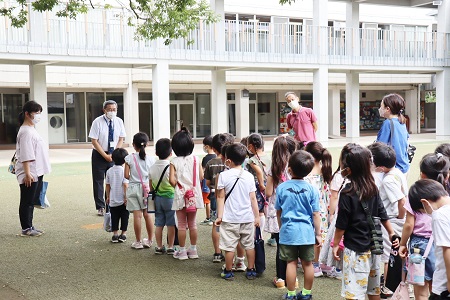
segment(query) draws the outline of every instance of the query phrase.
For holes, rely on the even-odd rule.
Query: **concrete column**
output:
[[[351,140],[359,138],[360,134],[360,124],[359,126],[360,118],[359,112],[360,110],[359,87],[359,73],[352,71],[346,72],[346,137]]]
[[[171,138],[170,133],[170,122],[175,122],[175,120],[170,120],[169,86],[169,67],[167,61],[158,62],[158,63],[152,67],[152,85],[153,107],[153,120],[154,138],[154,142],[161,138]]]
[[[319,54],[320,52],[319,62],[327,63],[328,47],[327,38],[328,34],[327,30],[328,22],[328,0],[313,0],[313,42],[318,48]]]
[[[355,57],[359,57],[360,53],[359,42],[360,41],[359,36],[359,3],[351,1],[346,3],[346,36],[345,34],[346,41],[347,55],[352,56],[352,61],[354,61]]]
[[[450,67],[446,67],[440,72],[436,73],[436,139],[441,140],[450,139],[450,128],[448,125],[448,118],[450,115]],[[445,3],[445,1],[442,2]]]
[[[127,89],[125,93],[124,102],[124,124],[126,132],[126,137],[125,141],[131,144],[132,142],[133,135],[139,131],[139,116],[138,93],[138,89],[136,84],[133,84],[132,79],[131,69],[129,69],[129,74],[128,85]],[[149,137],[151,134],[149,132]]]
[[[244,97],[242,94],[242,90],[239,89],[235,90],[235,94],[236,128],[236,135],[238,139],[248,136],[250,134],[249,113],[249,97]]]
[[[340,92],[339,88],[335,88],[328,90],[328,120],[329,118],[328,127],[328,132],[330,136],[334,136],[336,137],[340,136]]]
[[[49,140],[49,136],[48,131],[49,127],[48,112],[47,96],[46,75],[46,65],[39,65],[29,64],[30,90],[30,100],[33,100],[37,102],[41,105],[43,109],[41,118],[41,122],[36,125],[36,129],[44,141],[48,144]]]
[[[318,141],[324,142],[328,140],[328,67],[323,66],[313,72],[313,104],[314,112],[318,120],[318,130],[316,134]]]
[[[416,86],[415,88],[411,90],[407,90],[405,93],[405,98],[406,106],[405,111],[406,113],[409,117],[409,131],[414,134],[419,133],[420,120],[420,116],[418,92],[418,88]]]
[[[442,58],[449,57],[449,54],[445,55],[445,43],[449,36],[444,37],[444,33],[450,33],[450,0],[446,0],[441,2],[443,3],[438,6],[437,27],[437,55],[436,53],[437,58]]]
[[[226,72],[222,70],[213,70],[211,75],[211,115],[213,116],[211,122],[212,122],[211,135],[228,132],[228,107],[227,103],[226,82]]]
[[[216,23],[212,25],[215,27],[215,51],[216,55],[219,55],[224,54],[225,50],[225,19],[224,0],[210,0],[210,5],[211,9],[215,11],[215,13],[219,15],[220,20]]]

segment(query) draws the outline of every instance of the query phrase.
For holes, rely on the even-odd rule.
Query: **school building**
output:
[[[435,1],[417,0],[344,0],[338,1],[316,0],[298,0],[292,5],[280,5],[277,0],[211,0],[211,8],[222,17],[218,23],[207,25],[202,23],[191,33],[192,45],[183,39],[175,40],[167,47],[162,40],[144,41],[135,39],[134,29],[126,24],[131,13],[126,8],[92,9],[75,20],[57,17],[54,12],[41,13],[30,10],[28,22],[23,28],[13,28],[9,19],[0,18],[0,144],[14,144],[18,128],[17,117],[24,103],[30,99],[38,101],[44,108],[42,121],[36,126],[41,135],[52,144],[87,143],[92,120],[102,114],[102,102],[111,98],[119,103],[119,116],[124,119],[128,143],[136,131],[146,132],[152,140],[171,136],[182,125],[189,127],[195,139],[221,132],[230,132],[240,138],[254,132],[270,136],[286,132],[285,116],[289,111],[284,99],[285,92],[293,91],[299,94],[302,105],[313,107],[318,119],[318,137],[321,142],[339,135],[357,139],[364,130],[378,130],[381,122],[377,110],[384,94],[398,92],[405,98],[410,132],[436,131],[436,139],[450,139],[450,128],[445,121],[450,114],[450,0]],[[12,2],[4,1],[2,5],[8,7]]]

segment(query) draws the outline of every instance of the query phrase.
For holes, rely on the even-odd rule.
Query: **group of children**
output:
[[[351,143],[343,147],[339,159],[339,168],[333,175],[331,154],[318,142],[298,143],[290,136],[280,136],[275,139],[271,156],[264,153],[264,143],[260,134],[252,134],[237,144],[231,134],[225,133],[205,138],[203,144],[206,155],[201,162],[192,154],[194,143],[188,130],[182,127],[171,139],[160,139],[155,143],[156,162],[144,152],[149,138],[143,133],[136,134],[132,140],[135,153],[129,154],[123,149],[116,149],[112,156],[115,166],[107,171],[107,202],[111,211],[113,235],[112,242],[125,242],[129,212],[133,213],[135,240],[131,247],[138,249],[151,247],[154,233],[156,237],[155,255],[166,253],[180,260],[198,258],[196,210],[206,207],[206,219],[199,224],[212,226],[211,237],[214,250],[212,262],[225,262],[220,276],[228,281],[234,279],[234,272],[243,271],[248,279],[256,278],[254,242],[256,226],[271,234],[276,246],[276,276],[272,283],[278,288],[288,287],[283,299],[312,299],[311,291],[314,278],[325,275],[342,279],[342,297],[349,299],[364,299],[366,294],[372,299],[379,299],[380,294],[389,296],[392,292],[383,286],[384,281],[381,277],[380,263],[385,262],[385,275],[392,246],[400,246],[400,256],[405,257],[417,247],[423,253],[433,231],[435,235],[436,257],[428,255],[425,279],[429,285],[433,279],[432,297],[439,299],[447,290],[446,269],[448,249],[450,242],[445,232],[450,225],[447,209],[450,200],[447,193],[448,187],[450,144],[445,144],[436,149],[436,154],[425,155],[420,165],[422,179],[415,183],[408,192],[405,175],[395,167],[396,155],[391,146],[381,143],[375,143],[367,147]],[[382,224],[382,255],[376,255],[375,246],[371,237],[377,226],[373,220]],[[415,286],[415,299],[428,299],[428,287]],[[304,284],[300,293],[296,293],[298,266],[304,271]],[[145,201],[154,201],[155,216],[154,225]],[[146,237],[142,239],[141,223],[143,217],[146,225]],[[162,231],[167,226],[167,249],[163,242]],[[153,197],[144,197],[147,183]],[[187,229],[191,246],[186,246]],[[180,247],[174,248],[176,238]],[[172,150],[177,157],[171,158]]]

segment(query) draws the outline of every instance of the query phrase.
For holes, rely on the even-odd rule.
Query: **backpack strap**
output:
[[[430,251],[433,244],[433,236],[431,235],[427,244],[427,246],[424,253],[423,257],[424,259],[428,257]]]

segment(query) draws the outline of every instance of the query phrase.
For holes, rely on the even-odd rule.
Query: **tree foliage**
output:
[[[178,38],[186,38],[190,42],[194,42],[189,37],[189,32],[196,28],[201,20],[206,23],[218,22],[218,16],[210,9],[208,4],[203,0],[198,2],[195,0],[130,0],[125,4],[120,4],[132,14],[128,19],[128,25],[136,27],[136,38],[153,40],[159,38],[165,39],[165,45],[170,44],[171,41]],[[93,5],[90,0],[36,0],[31,3],[31,9],[41,12],[56,10],[57,17],[64,17],[75,19],[80,14],[87,13],[90,6],[92,9],[99,8],[107,9],[113,7],[108,4],[101,7]],[[22,27],[27,23],[28,15],[28,7],[27,0],[16,0],[10,7],[0,8],[0,14],[9,18],[13,27]]]

